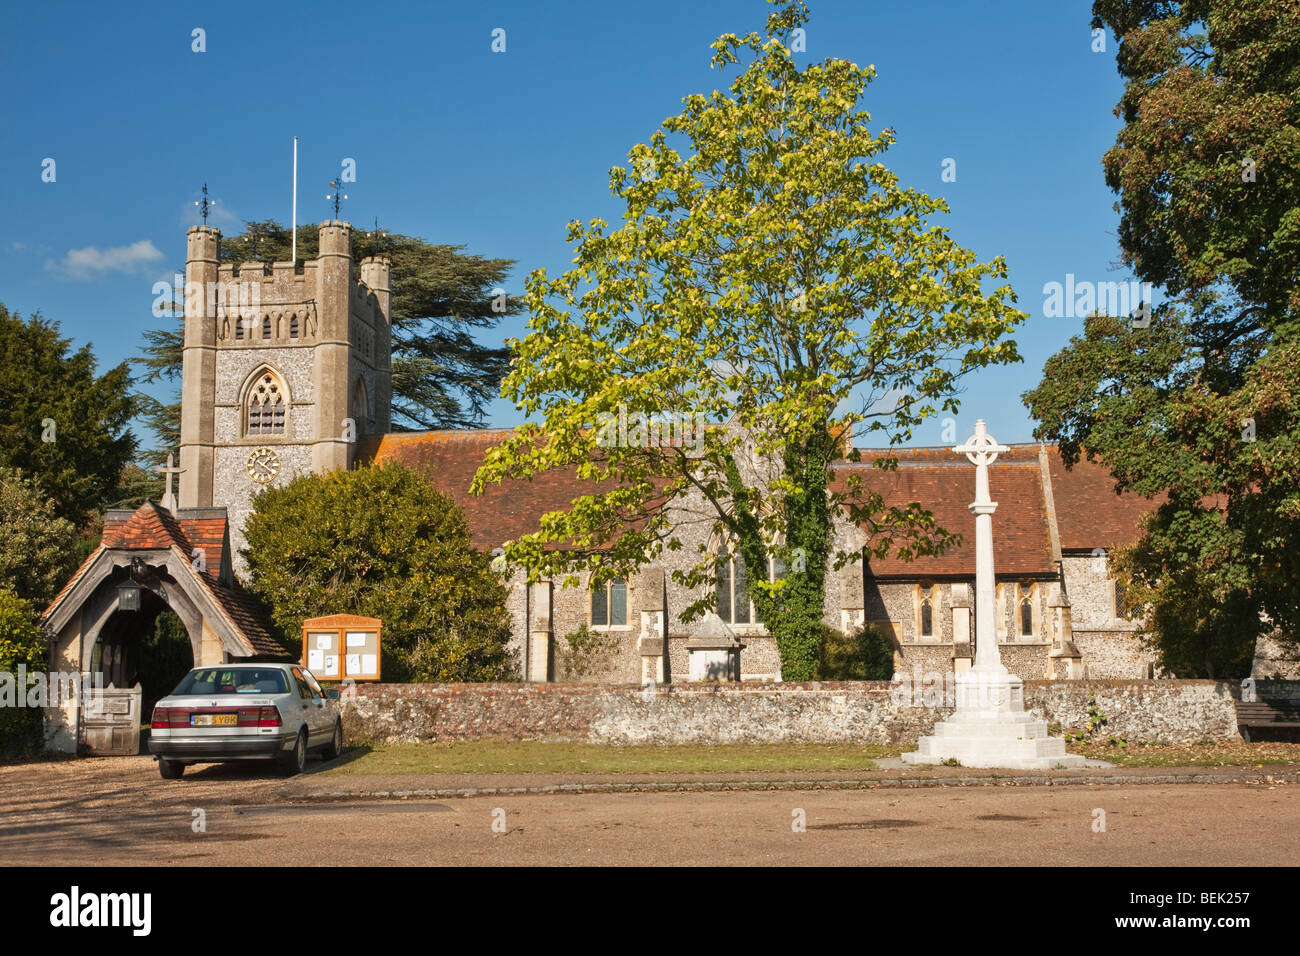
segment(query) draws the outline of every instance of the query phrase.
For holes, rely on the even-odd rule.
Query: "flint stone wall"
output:
[[[942,691],[892,682],[811,682],[779,684],[674,684],[647,691],[628,685],[522,683],[518,684],[362,685],[343,707],[345,730],[350,742],[381,743],[450,741],[480,739],[539,740],[620,745],[646,744],[803,743],[854,742],[864,744],[912,745],[952,711],[952,682]],[[1239,739],[1230,684],[1211,681],[1055,681],[1025,680],[1026,707],[1051,724],[1082,729],[1088,721],[1090,694],[1107,720],[1103,734],[1141,741],[1180,743]]]

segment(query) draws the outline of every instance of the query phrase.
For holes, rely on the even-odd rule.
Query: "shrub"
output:
[[[382,466],[299,476],[287,485],[260,493],[245,529],[252,590],[269,606],[273,623],[286,646],[296,647],[303,619],[327,614],[348,613],[382,618],[384,679],[429,682],[509,680],[515,676],[514,663],[506,647],[510,636],[504,586],[490,565],[490,557],[474,549],[463,511],[419,474],[395,463]]]
[[[6,588],[0,588],[0,671],[14,673],[21,664],[30,671],[43,669],[45,653],[44,641],[30,604]],[[7,759],[27,756],[41,750],[43,721],[40,709],[23,706],[0,706],[0,758]],[[25,694],[25,688],[15,687],[15,694]]]
[[[894,651],[892,637],[875,625],[867,625],[855,632],[847,634],[823,625],[823,636],[819,658],[814,673],[815,680],[890,680],[894,672]]]

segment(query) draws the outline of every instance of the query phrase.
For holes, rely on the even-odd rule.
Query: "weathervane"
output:
[[[377,251],[388,251],[391,247],[391,241],[389,236],[385,231],[381,231],[377,217],[375,217],[374,224],[374,229],[372,235],[375,241],[375,247]]]
[[[217,201],[208,197],[208,185],[205,183],[202,188],[203,197],[201,201],[195,201],[193,205],[200,206],[203,223],[206,227],[210,207],[215,205]]]
[[[336,221],[339,217],[340,205],[341,201],[349,197],[342,192],[342,183],[338,180],[332,180],[329,184],[334,191],[332,194],[327,194],[326,198],[333,200],[334,210],[334,218]]]

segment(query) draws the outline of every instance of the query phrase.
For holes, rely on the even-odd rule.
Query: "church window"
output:
[[[615,579],[593,589],[592,593],[591,618],[592,626],[625,626],[627,622],[627,589],[625,580]]]
[[[245,319],[241,317],[236,319],[235,328],[235,338],[238,340],[242,340],[245,336]]]
[[[915,640],[934,640],[937,636],[935,629],[935,613],[939,596],[937,584],[928,580],[917,583],[914,587],[914,614]]]
[[[297,314],[295,313],[290,317],[289,336],[291,339],[295,339],[299,338],[299,322]]]
[[[1020,606],[1021,634],[1024,636],[1031,636],[1033,632],[1033,622],[1032,605],[1030,599],[1026,597],[1021,601]]]
[[[1128,613],[1127,602],[1127,591],[1125,585],[1120,581],[1116,579],[1114,587],[1114,612],[1116,617],[1121,618],[1127,617]]]
[[[271,338],[271,334],[272,326],[270,316],[263,316],[262,327],[262,338],[267,339]]]
[[[735,625],[763,624],[762,617],[752,602],[749,572],[742,556],[725,549],[718,556],[716,568],[716,580],[717,614],[725,623]],[[769,557],[768,581],[776,581],[784,577],[787,571],[785,562],[781,559]]]
[[[250,390],[247,405],[247,435],[274,435],[283,434],[285,430],[286,406],[281,388],[273,375],[268,372],[262,375]]]

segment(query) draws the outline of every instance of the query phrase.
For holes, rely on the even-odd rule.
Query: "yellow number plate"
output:
[[[237,714],[193,714],[191,717],[191,726],[237,726]]]

